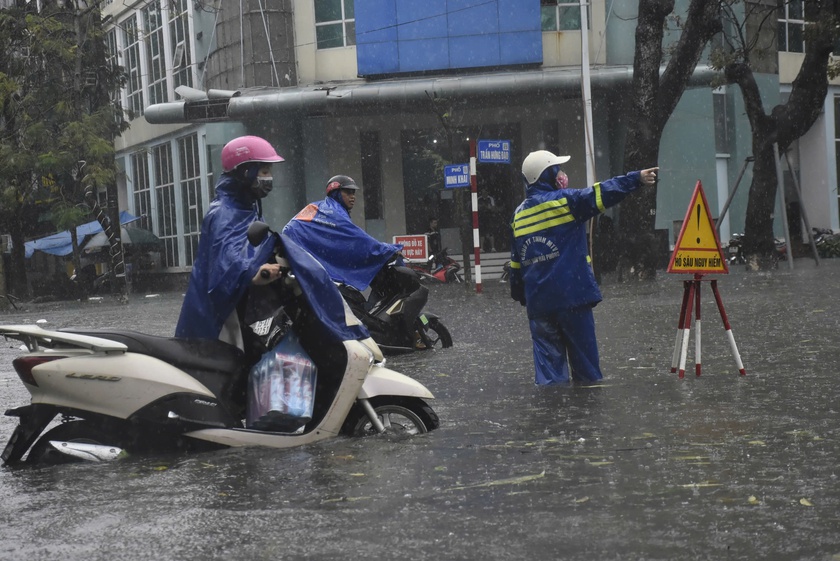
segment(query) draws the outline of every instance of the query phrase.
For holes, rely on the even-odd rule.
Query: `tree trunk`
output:
[[[634,59],[634,72],[630,100],[628,130],[625,147],[623,172],[644,169],[658,165],[659,147],[663,130],[686,88],[707,43],[721,29],[719,1],[691,0],[679,40],[670,53],[668,64],[660,76],[660,69],[663,62],[663,43],[666,19],[672,15],[676,3],[672,0],[639,0]],[[654,278],[661,257],[655,232],[657,187],[645,187],[637,191],[622,202],[619,213],[619,230],[622,237],[621,252],[618,264],[618,275],[621,280]]]

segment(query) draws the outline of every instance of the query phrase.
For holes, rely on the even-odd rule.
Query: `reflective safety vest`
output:
[[[510,282],[511,296],[527,307],[528,317],[532,319],[549,316],[558,310],[598,304],[602,297],[593,272],[587,244],[586,221],[623,200],[628,194],[641,186],[640,172],[632,172],[624,176],[619,176],[584,189],[572,189],[556,190],[553,186],[539,182],[530,185],[526,192],[526,198],[515,211],[511,225],[511,261]]]

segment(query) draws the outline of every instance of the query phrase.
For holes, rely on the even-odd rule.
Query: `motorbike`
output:
[[[743,234],[733,233],[730,239],[727,248],[727,257],[729,264],[745,264],[746,260],[744,255],[742,242]]]
[[[436,255],[430,255],[425,263],[409,263],[407,266],[416,272],[421,282],[440,283],[464,283],[463,278],[460,273],[461,265],[455,260],[448,256],[448,248],[444,248]]]
[[[387,265],[377,274],[368,290],[364,293],[347,284],[339,284],[339,290],[356,317],[366,326],[372,337],[386,355],[404,354],[418,350],[434,350],[439,344],[442,349],[452,347],[453,341],[451,335],[438,316],[423,310],[428,300],[428,289],[420,284],[417,274],[413,269],[393,263]]]
[[[283,332],[280,319],[294,332],[317,368],[311,418],[294,430],[256,430],[245,423],[248,379],[253,362],[243,350],[218,340],[162,338],[129,330],[77,329],[46,330],[34,325],[0,325],[0,335],[23,342],[27,352],[13,361],[14,368],[31,397],[30,404],[7,410],[6,415],[20,419],[0,458],[5,465],[115,460],[129,455],[200,451],[232,447],[258,446],[276,448],[295,447],[342,435],[359,436],[381,433],[419,434],[436,429],[440,420],[427,402],[435,397],[426,387],[409,377],[387,368],[380,347],[361,329],[352,330],[352,315],[324,270],[309,255],[281,235],[271,232],[276,239],[275,259],[283,265],[281,279],[266,286],[284,307],[264,310],[253,339],[270,350]],[[266,237],[268,226],[254,222],[248,232],[252,245]]]

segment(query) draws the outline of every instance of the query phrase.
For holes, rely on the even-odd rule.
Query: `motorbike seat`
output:
[[[236,373],[247,366],[245,353],[233,345],[217,340],[172,338],[150,335],[130,330],[78,330],[64,329],[65,332],[104,338],[125,344],[129,352],[152,356],[187,371],[200,371]]]

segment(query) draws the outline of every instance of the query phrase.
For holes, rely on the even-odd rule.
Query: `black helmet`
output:
[[[328,195],[337,190],[342,189],[358,190],[359,188],[355,182],[351,177],[344,175],[336,175],[328,180],[326,190],[326,194]]]

